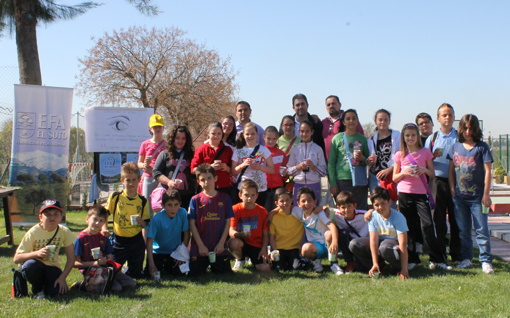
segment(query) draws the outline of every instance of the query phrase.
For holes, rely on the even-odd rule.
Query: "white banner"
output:
[[[132,108],[110,107],[90,107],[85,110],[85,125],[86,147],[86,152],[138,152],[141,144],[144,140],[151,138],[149,131],[149,121],[154,112],[154,108]]]

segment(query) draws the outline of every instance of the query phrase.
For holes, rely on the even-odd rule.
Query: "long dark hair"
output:
[[[359,117],[355,109],[347,109],[341,116],[341,124],[340,124],[338,129],[338,133],[343,132],[347,129],[346,128],[345,123],[344,124],[345,118],[347,113],[353,113],[355,114],[359,125]]]
[[[473,141],[476,142],[483,140],[483,134],[481,130],[479,125],[479,121],[476,115],[472,114],[465,114],[461,119],[459,123],[458,137],[458,141],[461,143],[465,142],[464,132],[466,129],[466,124],[469,123],[470,125],[471,133]]]
[[[233,116],[231,115],[226,115],[221,119],[220,123],[224,123],[222,122],[226,119],[228,119],[232,120],[233,124],[233,127],[231,133],[227,136],[226,143],[232,146],[235,146],[236,144],[236,139],[237,133],[236,122]],[[223,127],[222,130],[223,132]]]
[[[282,128],[284,120],[287,119],[291,120],[294,124],[294,125],[296,124],[295,119],[293,116],[289,115],[285,115],[282,119],[279,127],[279,132],[278,130],[279,136],[285,135],[284,134],[283,130]]]
[[[176,136],[178,132],[185,134],[186,138],[186,142],[182,150],[184,153],[184,159],[190,160],[194,157],[194,152],[193,141],[189,129],[185,126],[173,126],[170,131],[166,138],[166,149],[171,159],[178,159],[180,156],[180,154],[175,147],[174,143]]]

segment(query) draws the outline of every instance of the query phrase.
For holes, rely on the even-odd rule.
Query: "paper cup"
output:
[[[214,252],[209,252],[209,262],[211,263],[215,263],[216,259],[216,253]]]
[[[216,164],[220,164],[223,162],[220,160],[214,160],[214,163]]]
[[[101,255],[100,247],[95,247],[97,248],[92,248],[91,251],[94,259],[99,259]]]
[[[160,271],[158,271],[154,273],[154,279],[158,280],[161,279],[161,275]]]
[[[271,254],[273,258],[274,261],[277,262],[280,260],[280,254],[278,250],[275,250],[271,252]]]
[[[176,184],[177,189],[178,188],[181,188],[181,185],[183,181],[180,179],[176,179],[174,180]]]
[[[379,276],[381,274],[377,271],[372,273],[372,278],[375,279],[379,279]]]
[[[335,261],[335,256],[337,256],[333,253],[328,252],[328,260],[331,261]]]
[[[140,215],[131,215],[130,218],[131,216],[131,221],[132,225],[138,225],[138,221],[137,223],[136,218]]]
[[[53,259],[55,255],[56,245],[49,245],[45,246],[50,250],[50,255],[48,259],[49,260]]]
[[[249,224],[245,225],[247,224],[243,225],[243,231],[246,235],[249,231],[250,233],[251,227]]]
[[[280,166],[279,170],[279,174],[282,176],[286,175],[287,169],[286,167],[282,166]]]
[[[445,147],[440,147],[436,148],[438,151],[439,156],[441,157],[443,156],[444,148]]]

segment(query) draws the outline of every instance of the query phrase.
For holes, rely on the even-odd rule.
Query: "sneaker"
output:
[[[416,263],[409,263],[408,266],[408,271],[410,271],[416,268],[417,266],[418,268],[418,264]]]
[[[295,260],[294,258],[293,265],[293,269],[297,270],[298,269],[299,269],[301,265],[300,260],[296,258]]]
[[[467,259],[464,259],[460,264],[455,267],[459,269],[464,269],[468,268],[472,266],[472,264],[471,260]]]
[[[415,249],[417,254],[423,254],[423,245],[420,243],[416,243],[415,246],[416,244]]]
[[[452,266],[449,266],[444,263],[438,263],[430,262],[430,266],[429,266],[431,270],[440,269],[447,270],[451,270],[453,269]]]
[[[354,272],[355,268],[355,263],[353,262],[348,262],[346,267],[345,272],[348,274],[352,272]]]
[[[246,257],[245,260],[246,264],[251,265],[252,265],[251,259],[248,257]]]
[[[245,265],[245,261],[243,260],[237,260],[236,258],[235,264],[232,269],[233,271],[237,271],[241,269]]]
[[[45,299],[45,295],[44,291],[42,291],[38,293],[33,295],[33,299],[43,300]]]
[[[485,263],[482,263],[482,269],[485,274],[493,274],[494,272],[494,270],[492,264],[487,262],[483,262]]]
[[[317,259],[313,261],[313,267],[315,271],[315,272],[320,273],[322,273],[324,269],[321,263],[322,261],[322,259]]]
[[[332,272],[336,274],[338,276],[343,275],[344,273],[344,272],[338,264],[339,263],[332,263],[330,267]]]

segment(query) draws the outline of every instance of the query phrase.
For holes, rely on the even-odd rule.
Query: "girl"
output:
[[[278,139],[277,144],[278,148],[282,150],[287,158],[288,158],[293,147],[294,147],[301,142],[301,138],[295,135],[295,118],[289,115],[285,115],[282,119],[279,132],[280,136]]]
[[[178,190],[181,196],[182,202],[180,207],[188,209],[191,198],[196,192],[195,183],[195,178],[190,169],[191,163],[194,153],[191,134],[186,126],[174,126],[167,136],[166,149],[160,153],[154,166],[153,173],[154,177],[163,187]],[[179,166],[178,172],[175,170]],[[174,174],[176,174],[174,179]]]
[[[390,112],[384,109],[380,109],[375,114],[374,121],[376,126],[376,130],[373,136],[369,138],[368,143],[370,156],[367,160],[367,164],[370,165],[369,172],[369,188],[370,192],[376,187],[381,186],[379,180],[383,180],[392,181],[393,165],[393,156],[400,148],[400,131],[389,129],[391,118]],[[396,208],[396,201],[394,201],[391,207]]]
[[[266,198],[265,206],[264,206],[267,211],[271,211],[276,208],[275,201],[275,193],[277,189],[284,186],[284,181],[283,177],[287,174],[281,171],[280,167],[286,167],[288,159],[285,155],[283,151],[277,148],[276,144],[279,136],[277,128],[273,126],[270,126],[265,129],[264,138],[265,142],[265,146],[269,149],[271,153],[271,157],[274,165],[275,173],[271,174],[266,174],[267,180],[267,184],[268,190]]]
[[[215,189],[230,195],[231,190],[230,175],[232,161],[231,160],[233,152],[231,148],[224,144],[222,140],[223,134],[222,126],[218,121],[209,125],[208,130],[208,135],[209,141],[200,146],[195,152],[191,165],[191,171],[194,171],[196,167],[203,163],[208,163],[216,170],[217,180],[215,184]]]
[[[271,174],[275,173],[271,153],[267,147],[257,144],[258,133],[257,126],[251,122],[244,125],[243,130],[238,137],[235,149],[232,158],[232,175],[237,176],[237,187],[239,190],[242,180],[249,179],[257,182],[259,194],[256,203],[262,206],[264,206],[266,200],[267,182],[266,174]],[[240,201],[239,196],[233,195],[231,198],[234,204]],[[258,150],[254,151],[257,146]],[[244,171],[240,177],[240,173]]]
[[[139,152],[139,156],[137,166],[144,171],[141,182],[142,186],[141,194],[147,199],[150,213],[150,219],[153,215],[153,211],[151,205],[151,195],[153,191],[157,186],[157,183],[154,179],[152,174],[154,165],[158,156],[164,149],[166,143],[163,137],[164,127],[164,123],[163,118],[159,115],[155,114],[150,117],[149,130],[152,136],[152,138],[142,142]]]
[[[226,116],[225,116],[221,119],[221,123],[223,132],[223,138],[222,140],[224,144],[230,146],[232,149],[236,147],[235,146],[237,131],[235,124],[235,120],[233,116],[229,115]]]
[[[351,161],[352,165],[362,166],[366,167],[365,161],[368,156],[369,152],[366,138],[361,134],[357,132],[358,118],[357,112],[353,109],[349,109],[342,115],[342,122],[345,127],[345,132],[339,132],[332,140],[329,157],[328,169],[330,184],[334,186],[330,187],[331,193],[334,198],[342,191],[347,191],[351,192],[355,195],[357,203],[358,210],[368,210],[368,191],[367,186],[361,187],[352,187],[352,177],[347,157],[346,147],[348,147],[351,154]],[[348,141],[348,145],[344,145],[344,133]],[[354,152],[355,146],[361,150]]]
[[[460,121],[458,135],[459,142],[454,144],[446,157],[450,160],[449,177],[449,182],[454,204],[454,213],[460,233],[462,262],[456,268],[467,268],[471,266],[473,256],[471,231],[473,218],[476,235],[476,240],[479,247],[479,260],[482,264],[483,273],[493,274],[491,248],[488,223],[488,212],[484,212],[482,205],[488,208],[491,204],[489,193],[491,181],[491,164],[493,160],[489,146],[482,141],[483,137],[477,116],[469,114],[463,116]]]
[[[322,148],[313,142],[312,138],[314,130],[311,122],[305,120],[300,124],[299,131],[302,142],[292,149],[287,166],[287,173],[292,176],[294,176],[294,206],[297,206],[297,193],[299,189],[304,186],[310,187],[314,192],[317,199],[316,206],[320,202],[321,194],[321,177],[326,176],[327,174],[327,167]]]
[[[420,136],[418,127],[413,123],[404,125],[401,134],[401,150],[396,153],[393,158],[394,164],[394,169],[393,180],[398,183],[398,196],[400,211],[406,218],[409,231],[408,250],[409,248],[409,260],[408,269],[411,270],[421,262],[416,251],[416,240],[421,232],[425,241],[429,247],[430,269],[439,268],[449,270],[452,268],[444,264],[446,258],[437,241],[428,197],[429,190],[425,175],[431,178],[435,177],[433,162],[433,156],[430,150],[423,147]]]

